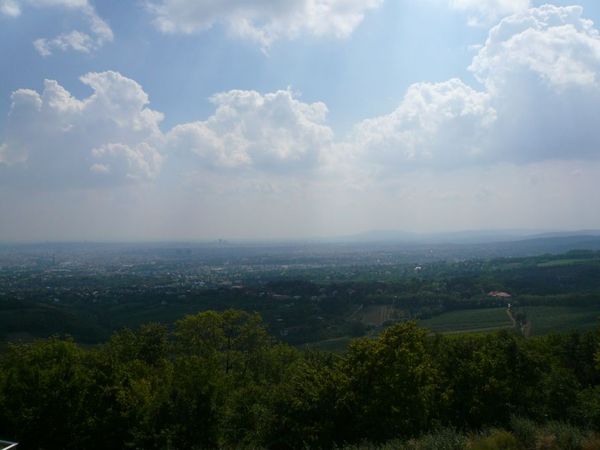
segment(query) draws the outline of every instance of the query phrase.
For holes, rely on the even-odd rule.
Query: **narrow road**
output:
[[[513,325],[513,328],[517,329],[517,322],[512,313],[511,309],[509,308],[507,308],[506,312],[511,321]]]
[[[532,325],[530,320],[528,320],[523,324],[521,324],[519,328],[517,321],[514,317],[510,308],[507,308],[507,314],[512,322],[513,326],[514,329],[518,329],[525,338],[526,338],[530,337],[531,333]]]

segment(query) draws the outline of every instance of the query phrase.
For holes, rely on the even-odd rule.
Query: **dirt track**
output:
[[[510,308],[507,308],[507,314],[513,324],[513,328],[519,330],[523,336],[527,338],[530,337],[531,333],[532,327],[531,321],[527,320],[524,324],[519,324],[515,318],[514,317]]]

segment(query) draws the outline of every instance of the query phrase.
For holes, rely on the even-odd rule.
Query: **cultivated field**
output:
[[[489,309],[473,309],[448,312],[420,322],[421,326],[429,329],[435,332],[443,333],[466,332],[478,332],[491,331],[501,329],[511,329],[513,325],[506,311],[506,308],[493,308]]]
[[[357,315],[357,319],[366,324],[378,327],[382,326],[386,321],[397,320],[401,318],[402,313],[391,305],[370,305],[364,307]]]
[[[600,313],[600,306],[582,307],[567,307],[559,306],[555,307],[547,306],[540,306],[538,307],[526,307],[522,308],[532,325],[532,335],[541,335],[553,332],[563,332],[587,330],[593,329],[597,327],[599,323]]]

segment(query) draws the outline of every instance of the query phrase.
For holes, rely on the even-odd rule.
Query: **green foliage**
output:
[[[409,442],[408,449],[421,450],[463,450],[467,445],[468,439],[456,430],[451,428],[445,428],[436,431],[436,432],[428,434],[415,441]]]
[[[535,386],[539,381],[540,374],[538,361],[524,346],[524,341],[509,333],[501,332],[493,335],[455,337],[438,341],[435,347],[435,359],[440,368],[442,375],[440,382],[442,392],[440,406],[443,420],[461,426],[468,426],[477,428],[488,425],[506,425],[511,415],[530,407],[537,392],[531,389],[525,389],[526,386]]]
[[[89,363],[89,354],[70,341],[51,340],[31,345],[10,346],[0,361],[1,368],[0,383],[2,404],[0,408],[0,429],[2,433],[20,440],[23,448],[91,448],[96,424],[100,419],[90,408],[101,393],[96,383],[96,374]]]
[[[353,413],[350,417],[352,432],[349,437],[366,437],[373,440],[383,440],[398,436],[408,436],[418,434],[429,426],[433,406],[436,372],[429,353],[426,348],[427,332],[417,327],[415,322],[396,325],[387,329],[378,340],[360,339],[351,344],[340,370],[346,375],[348,396],[344,399],[347,409]]]
[[[193,316],[188,316],[176,323],[175,330],[175,345],[178,352],[187,355],[193,355],[203,359],[212,365],[216,365],[228,375],[232,373],[243,376],[250,372],[257,376],[262,369],[261,362],[265,350],[270,343],[270,339],[259,315],[242,311],[228,310],[221,313],[210,311],[199,313]]]
[[[600,431],[600,386],[595,386],[591,387],[588,387],[577,393],[577,397],[578,413],[575,421],[582,424],[588,428]]]
[[[432,336],[413,322],[394,325],[377,337],[353,340],[345,353],[328,353],[311,350],[301,352],[271,339],[259,315],[229,310],[221,312],[208,311],[184,318],[171,330],[157,323],[115,333],[102,347],[84,348],[69,340],[52,339],[5,347],[0,354],[0,436],[20,441],[23,449],[128,449],[271,448],[275,449],[324,448],[354,444],[356,448],[441,449],[593,449],[598,437],[583,430],[600,427],[600,374],[595,360],[599,343],[598,333],[562,335],[525,339],[507,331],[484,335]]]
[[[537,424],[532,420],[527,418],[516,416],[512,416],[510,422],[510,427],[514,435],[518,440],[522,447],[533,446],[537,439],[539,430]]]
[[[585,436],[579,428],[563,422],[551,422],[544,427],[544,436],[550,436],[554,438],[556,448],[563,450],[577,450],[581,449]]]

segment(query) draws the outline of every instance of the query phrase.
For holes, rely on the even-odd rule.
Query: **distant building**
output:
[[[506,292],[502,291],[492,291],[487,294],[489,297],[500,298],[511,298],[512,296],[512,295]]]

